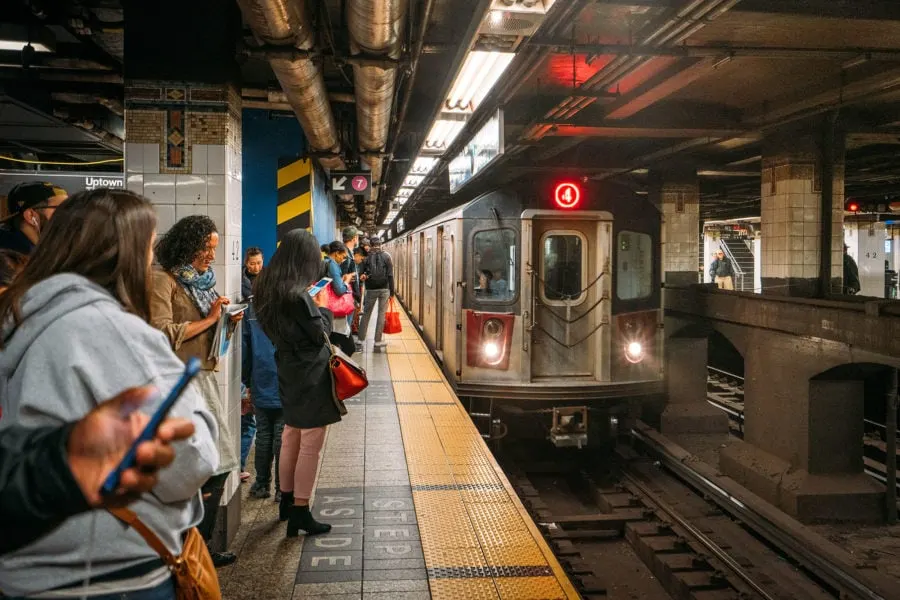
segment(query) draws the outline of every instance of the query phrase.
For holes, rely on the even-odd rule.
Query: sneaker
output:
[[[378,348],[382,348],[387,346],[387,342],[385,341],[377,341],[374,343],[374,347]]]
[[[240,474],[240,480],[242,483],[247,481],[250,479],[251,475],[249,472],[243,471]]]
[[[363,343],[358,341],[357,341],[355,345],[355,348],[356,352],[360,353],[364,351],[365,347]]]
[[[212,561],[216,569],[231,565],[235,562],[237,558],[235,554],[228,552],[212,552],[211,555]]]

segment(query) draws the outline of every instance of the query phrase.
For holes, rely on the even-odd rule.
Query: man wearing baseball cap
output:
[[[30,182],[17,185],[9,193],[7,200],[8,214],[2,221],[0,228],[0,249],[7,249],[26,254],[30,254],[57,208],[69,196],[65,190],[46,182]]]

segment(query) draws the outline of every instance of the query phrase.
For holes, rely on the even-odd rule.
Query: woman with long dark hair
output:
[[[195,215],[181,219],[166,234],[156,247],[158,261],[162,268],[153,272],[151,303],[153,312],[152,324],[166,334],[175,353],[184,361],[194,356],[201,360],[202,369],[196,380],[211,413],[215,416],[219,430],[219,466],[216,472],[203,486],[205,517],[198,528],[207,543],[212,538],[219,505],[229,473],[239,466],[238,453],[233,440],[227,409],[221,399],[215,373],[218,368],[217,360],[209,358],[217,323],[229,299],[216,293],[216,278],[212,267],[219,238],[214,221],[205,216]],[[218,567],[233,563],[237,556],[228,552],[212,552],[213,563]]]
[[[272,258],[270,264],[259,276],[254,286],[254,302],[259,323],[276,348],[276,362],[285,424],[280,455],[281,517],[288,519],[287,536],[296,536],[300,528],[310,535],[328,532],[332,526],[315,521],[310,511],[309,500],[312,494],[319,457],[324,441],[327,426],[340,421],[341,417],[333,398],[328,337],[332,330],[333,314],[326,308],[323,293],[311,298],[307,290],[319,279],[322,263],[319,244],[314,236],[304,230],[296,229],[287,233]]]
[[[150,326],[150,277],[156,222],[153,206],[140,196],[121,190],[100,189],[76,194],[59,207],[28,262],[0,298],[0,400],[3,410],[0,431],[8,427],[64,426],[83,417],[103,401],[129,388],[151,384],[168,393],[185,369],[160,332]],[[170,571],[141,536],[104,510],[94,510],[72,517],[38,541],[0,557],[0,588],[9,597],[31,597],[52,590],[55,597],[175,599]],[[181,553],[183,533],[200,522],[203,508],[197,492],[217,467],[216,424],[197,388],[191,384],[170,414],[191,419],[197,431],[190,441],[178,445],[175,463],[160,475],[159,485],[132,505],[133,512],[176,554]],[[70,498],[74,507],[85,507],[86,498]],[[34,477],[53,477],[43,471]],[[145,408],[154,411],[158,400]]]

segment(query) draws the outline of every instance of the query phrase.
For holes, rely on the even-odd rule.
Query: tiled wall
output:
[[[663,277],[667,273],[697,273],[697,258],[699,251],[699,186],[695,183],[663,183],[659,193],[663,218],[661,239],[662,249]]]
[[[814,158],[803,156],[764,157],[762,167],[761,202],[762,279],[813,279],[819,276],[819,246],[821,222],[821,176]],[[832,266],[832,280],[842,278],[844,186],[844,165],[836,165],[833,179],[832,228],[831,234]]]
[[[242,262],[242,191],[241,118],[240,97],[234,87],[185,84],[181,82],[130,82],[126,87],[126,134],[125,157],[126,184],[129,189],[146,197],[156,206],[158,217],[158,234],[163,235],[179,220],[190,215],[207,215],[216,223],[220,238],[214,268],[218,281],[217,290],[234,301],[239,300]],[[235,343],[221,363],[217,376],[221,396],[226,407],[234,445],[239,448],[240,424],[240,343]],[[236,474],[228,480],[222,504],[230,502],[239,484]]]

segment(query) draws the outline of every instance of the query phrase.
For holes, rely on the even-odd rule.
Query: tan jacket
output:
[[[217,361],[208,359],[215,330],[215,326],[188,340],[183,340],[189,322],[201,321],[203,317],[191,298],[171,274],[156,268],[153,273],[151,296],[151,325],[165,333],[179,358],[186,362],[189,357],[194,356],[200,359],[204,370],[217,370]]]

